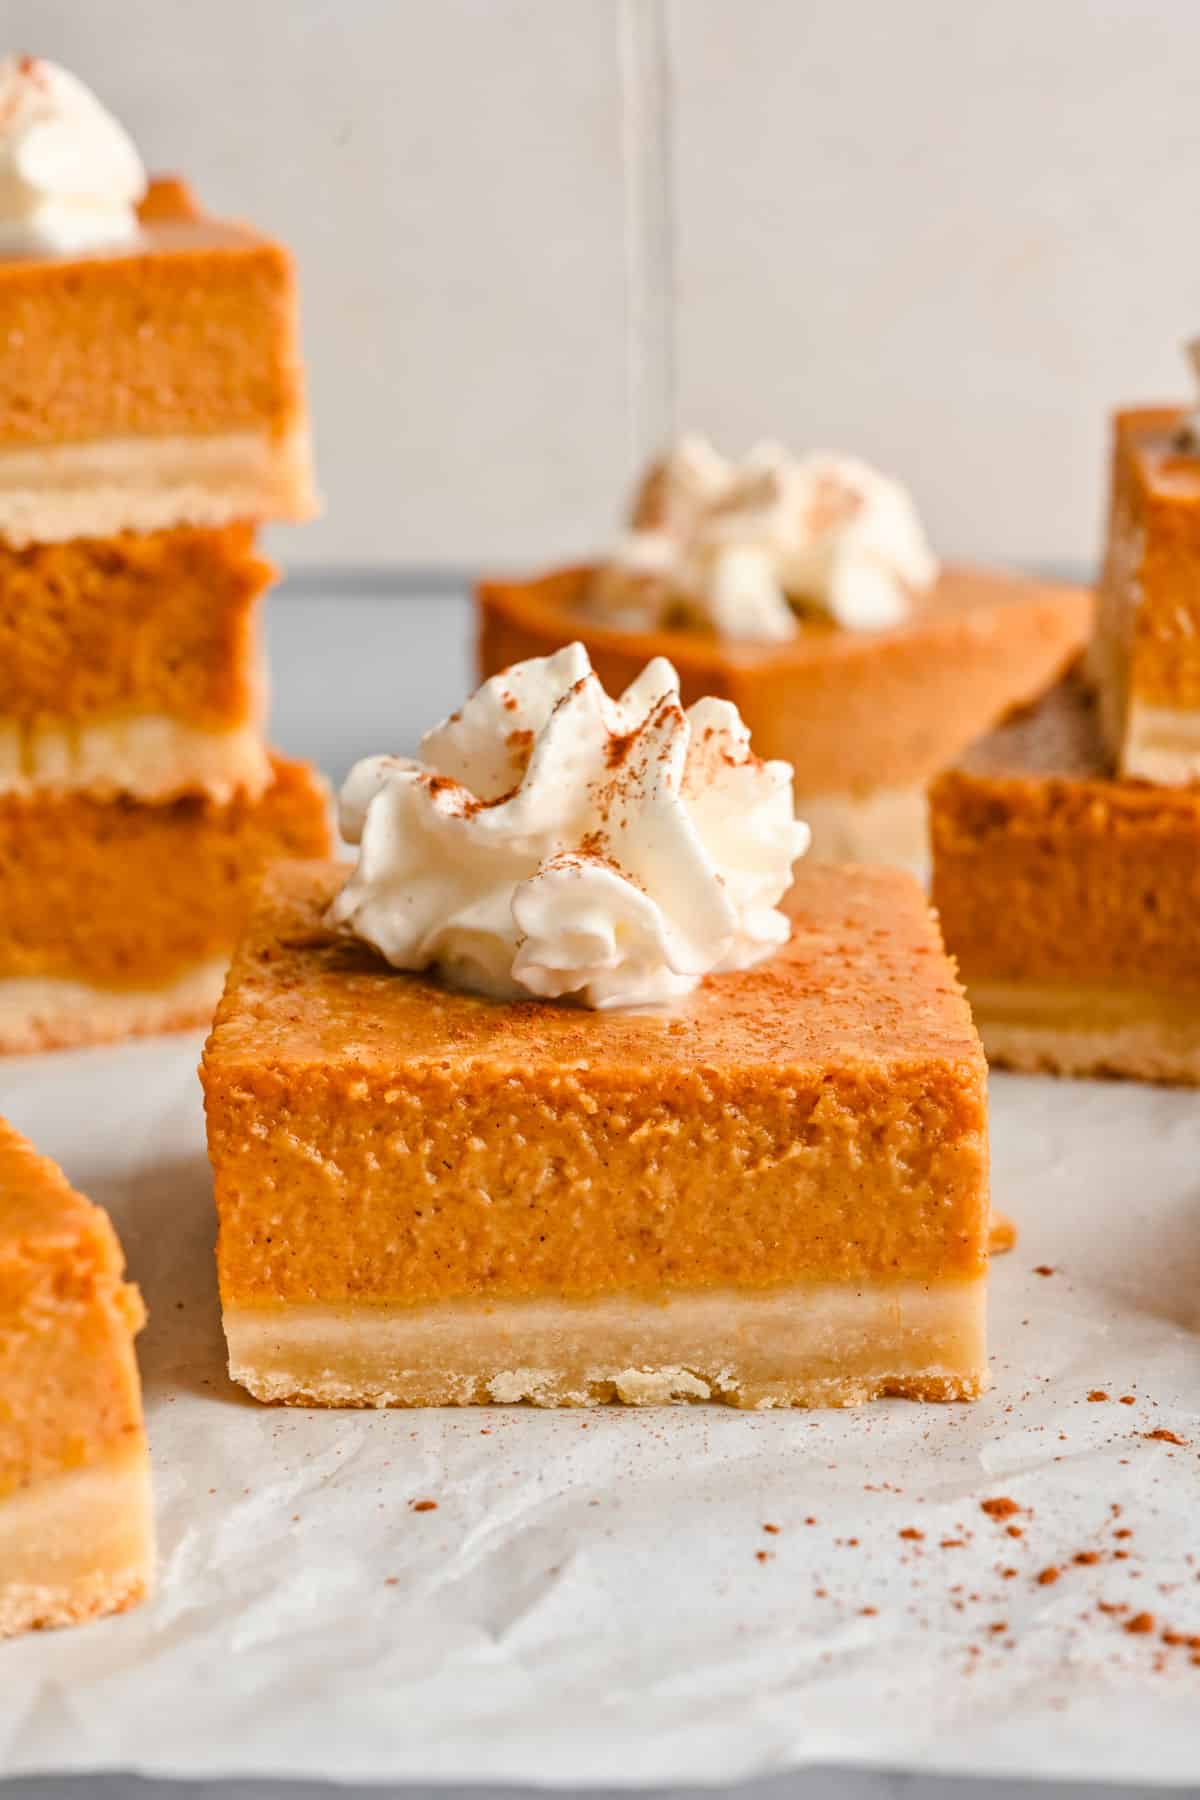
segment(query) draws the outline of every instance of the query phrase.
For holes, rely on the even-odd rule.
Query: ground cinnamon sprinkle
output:
[[[1076,1553],[1073,1558],[1073,1562],[1078,1565],[1085,1566],[1094,1565],[1100,1561],[1100,1552],[1093,1550],[1084,1550]]]
[[[914,1527],[908,1527],[900,1530],[898,1534],[902,1540],[916,1541],[924,1540],[924,1532]]]
[[[422,1500],[410,1502],[411,1511],[422,1513],[437,1510],[438,1503],[431,1499],[422,1499]]]
[[[1009,1497],[997,1497],[981,1501],[981,1509],[989,1516],[996,1519],[1009,1518],[1020,1510],[1018,1504]]]
[[[1174,1432],[1162,1427],[1141,1434],[1147,1440],[1165,1442],[1181,1447],[1188,1447],[1187,1441]]]
[[[1047,1265],[1039,1265],[1034,1268],[1033,1272],[1037,1275],[1043,1277],[1047,1277],[1051,1276],[1055,1273],[1055,1269],[1051,1266]]]
[[[1036,1578],[1038,1584],[1045,1586],[1057,1582],[1060,1576],[1060,1570],[1055,1566],[1051,1565],[1041,1570]]]
[[[1136,1396],[1130,1394],[1119,1396],[1119,1403],[1125,1405],[1132,1405],[1136,1403]]]
[[[1154,1615],[1148,1612],[1142,1612],[1135,1615],[1126,1622],[1123,1628],[1127,1633],[1135,1635],[1144,1635],[1152,1632],[1155,1627],[1155,1620]]]
[[[770,1560],[773,1553],[761,1549],[755,1552],[756,1559],[759,1563],[764,1564]]]
[[[762,1530],[766,1533],[774,1535],[780,1533],[780,1525],[773,1523],[763,1523]]]
[[[1009,1537],[1018,1539],[1024,1536],[1023,1528],[1014,1524],[1010,1524],[1006,1529]]]
[[[1120,1540],[1130,1539],[1133,1535],[1132,1528],[1123,1527],[1115,1530],[1113,1534],[1114,1538]]]
[[[1088,1392],[1087,1398],[1089,1402],[1104,1402],[1109,1400],[1110,1396],[1104,1389],[1094,1389]]]

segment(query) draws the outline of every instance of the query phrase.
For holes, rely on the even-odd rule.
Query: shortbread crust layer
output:
[[[149,803],[168,801],[183,794],[201,792],[218,802],[227,801],[240,791],[253,798],[262,794],[271,781],[271,759],[254,724],[227,731],[208,731],[161,714],[144,714],[68,727],[44,725],[29,728],[0,719],[0,792],[27,796],[46,789],[110,798],[121,794]]]
[[[18,547],[30,542],[55,542],[78,537],[107,537],[123,531],[152,532],[182,525],[220,527],[242,519],[303,521],[316,511],[307,425],[280,433],[251,429],[215,434],[101,439],[85,442],[0,449],[0,535]]]
[[[85,1465],[43,1478],[0,1498],[0,1638],[28,1630],[61,1626],[124,1610],[138,1603],[146,1594],[152,1575],[153,1538],[150,1469],[143,1441],[131,1448],[122,1448]]]
[[[1134,987],[1035,982],[968,982],[968,995],[989,1061],[997,1066],[1021,1071],[1083,1076],[1117,1076],[1178,1085],[1200,1085],[1200,993],[1175,993]]]
[[[640,1405],[712,1400],[744,1408],[857,1405],[886,1394],[935,1401],[975,1398],[986,1385],[984,1278],[942,1283],[811,1283],[769,1291],[708,1290],[650,1299],[619,1295],[590,1300],[460,1301],[413,1307],[375,1305],[224,1307],[231,1376],[262,1401],[302,1405],[385,1407],[527,1402],[542,1406],[589,1406],[611,1401]]]
[[[114,989],[59,978],[37,977],[0,979],[0,1054],[19,1054],[108,1043],[125,1038],[188,1029],[208,1024],[219,1000],[229,958],[223,956],[203,961],[160,988]]]

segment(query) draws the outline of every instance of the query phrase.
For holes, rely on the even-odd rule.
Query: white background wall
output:
[[[605,539],[643,442],[663,428],[673,392],[677,419],[738,450],[760,434],[860,450],[910,479],[943,551],[1026,562],[1086,563],[1096,548],[1107,408],[1116,401],[1187,394],[1180,341],[1200,329],[1200,234],[1193,219],[1200,158],[1200,0],[489,0],[3,0],[8,42],[70,63],[132,127],[151,166],[188,173],[211,206],[248,216],[291,241],[300,260],[326,517],[279,545],[291,563],[358,565],[549,561]]]

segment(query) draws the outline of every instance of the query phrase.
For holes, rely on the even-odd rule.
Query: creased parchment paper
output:
[[[1018,1249],[993,1265],[994,1390],[975,1407],[878,1406],[856,1412],[745,1415],[719,1408],[551,1414],[522,1409],[372,1414],[263,1410],[227,1383],[212,1264],[213,1223],[196,1068],[197,1037],[0,1066],[0,1108],[113,1214],[151,1311],[142,1354],[156,1481],[161,1573],[154,1603],[119,1620],[0,1645],[0,1771],[133,1769],[199,1777],[223,1774],[594,1783],[716,1781],[816,1762],[1186,1782],[1200,1773],[1200,1648],[1162,1640],[1200,1632],[1200,1096],[1130,1086],[993,1079],[994,1198],[1022,1227]],[[1007,1519],[980,1509],[997,1497],[1019,1505]]]

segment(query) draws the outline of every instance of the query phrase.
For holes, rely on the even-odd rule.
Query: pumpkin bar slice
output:
[[[68,1624],[131,1607],[143,1597],[150,1582],[153,1558],[150,1471],[134,1342],[145,1316],[138,1290],[124,1281],[122,1251],[106,1214],[71,1188],[57,1166],[37,1153],[10,1125],[0,1119],[0,1637],[35,1628]]]
[[[1200,855],[1200,787],[1167,787],[1114,776],[1093,698],[1074,677],[978,744],[959,768],[942,776],[931,790],[933,897],[948,947],[956,958],[990,1060],[1003,1067],[1081,1075],[1114,1075],[1181,1083],[1200,1083],[1200,912],[1195,901]]]
[[[919,886],[900,871],[801,866],[789,900],[791,938],[762,965],[709,977],[670,1008],[591,1011],[549,1000],[487,998],[387,966],[369,947],[329,933],[323,920],[347,873],[341,864],[308,862],[271,870],[228,980],[201,1066],[219,1219],[219,1277],[232,1376],[261,1400],[324,1405],[428,1405],[526,1401],[550,1405],[714,1399],[745,1407],[855,1404],[885,1393],[939,1401],[976,1396],[986,1385],[984,1317],[989,1234],[986,1069],[969,1013]]]
[[[208,216],[179,180],[152,182],[139,210],[140,230],[129,242],[83,251],[0,249],[0,534],[15,543],[110,535],[121,530],[155,531],[179,523],[218,525],[242,518],[302,520],[314,511],[308,428],[298,343],[295,278],[287,249],[247,226]]]
[[[1108,747],[1122,773],[1174,784],[1200,777],[1200,448],[1193,438],[1182,407],[1123,410],[1115,417],[1107,551],[1099,593],[1097,631],[1091,653],[1092,673],[1100,691],[1101,721]]]
[[[253,527],[240,524],[218,529],[188,527],[17,547],[0,540],[0,792],[28,792],[47,787],[159,801],[190,791],[228,800],[237,790],[260,794],[272,778],[270,761],[260,735],[265,699],[257,626],[259,599],[274,571],[255,551]]]
[[[327,795],[321,779],[305,764],[273,758],[271,783],[258,798],[240,794],[227,803],[191,795],[162,806],[70,794],[0,795],[0,1051],[15,1052],[84,1044],[208,1022],[261,872],[275,858],[326,854],[330,844]]]
[[[585,602],[601,570],[590,566],[563,570],[525,583],[486,581],[476,591],[480,673],[487,677],[524,658],[545,655],[576,636],[586,643],[593,665],[610,691],[621,691],[651,655],[665,655],[678,670],[685,704],[708,694],[732,700],[749,728],[758,754],[794,764],[797,811],[813,831],[813,854],[824,859],[925,863],[927,843],[925,784],[1011,709],[1037,698],[1078,656],[1091,629],[1092,595],[1083,589],[980,568],[946,566],[906,620],[883,631],[836,629],[824,618],[803,617],[793,638],[783,643],[741,642],[686,628],[635,629],[588,616]]]

